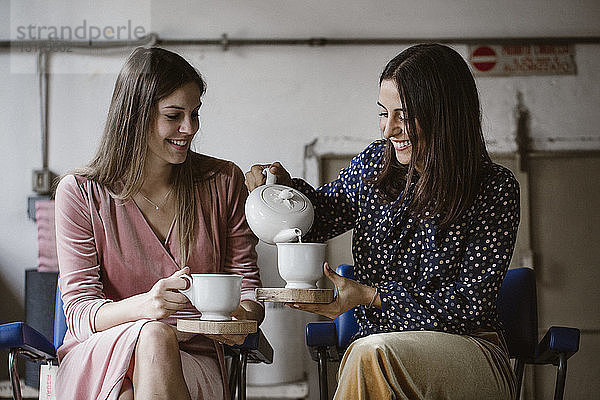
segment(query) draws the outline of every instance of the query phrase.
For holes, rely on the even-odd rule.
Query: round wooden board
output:
[[[177,330],[182,332],[206,334],[248,334],[257,332],[257,321],[251,320],[212,321],[208,320],[202,320],[198,318],[192,319],[177,319]]]
[[[334,293],[333,289],[306,289],[284,288],[257,288],[255,291],[257,300],[261,301],[287,303],[301,303],[326,304],[333,301]]]

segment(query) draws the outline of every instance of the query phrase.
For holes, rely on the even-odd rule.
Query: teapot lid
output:
[[[271,184],[263,186],[260,195],[261,200],[271,209],[276,212],[282,214],[286,214],[303,213],[308,207],[310,203],[304,194],[292,188],[283,185]]]

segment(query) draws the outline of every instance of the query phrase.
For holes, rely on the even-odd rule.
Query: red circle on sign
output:
[[[496,65],[497,61],[497,57],[496,52],[491,48],[486,46],[482,46],[476,48],[471,55],[471,61],[474,67],[478,70],[484,72],[491,70]]]

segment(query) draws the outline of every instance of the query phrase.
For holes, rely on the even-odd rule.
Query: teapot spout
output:
[[[301,237],[302,233],[302,231],[298,228],[291,228],[289,229],[285,229],[276,234],[273,240],[275,243],[290,242],[294,241]]]

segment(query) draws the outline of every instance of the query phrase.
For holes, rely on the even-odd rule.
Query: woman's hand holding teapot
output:
[[[291,186],[291,176],[283,166],[278,161],[271,164],[254,164],[251,168],[245,175],[245,183],[249,191],[251,191],[257,187],[266,183],[266,177],[264,171],[267,167],[276,178],[276,183],[287,186]]]

